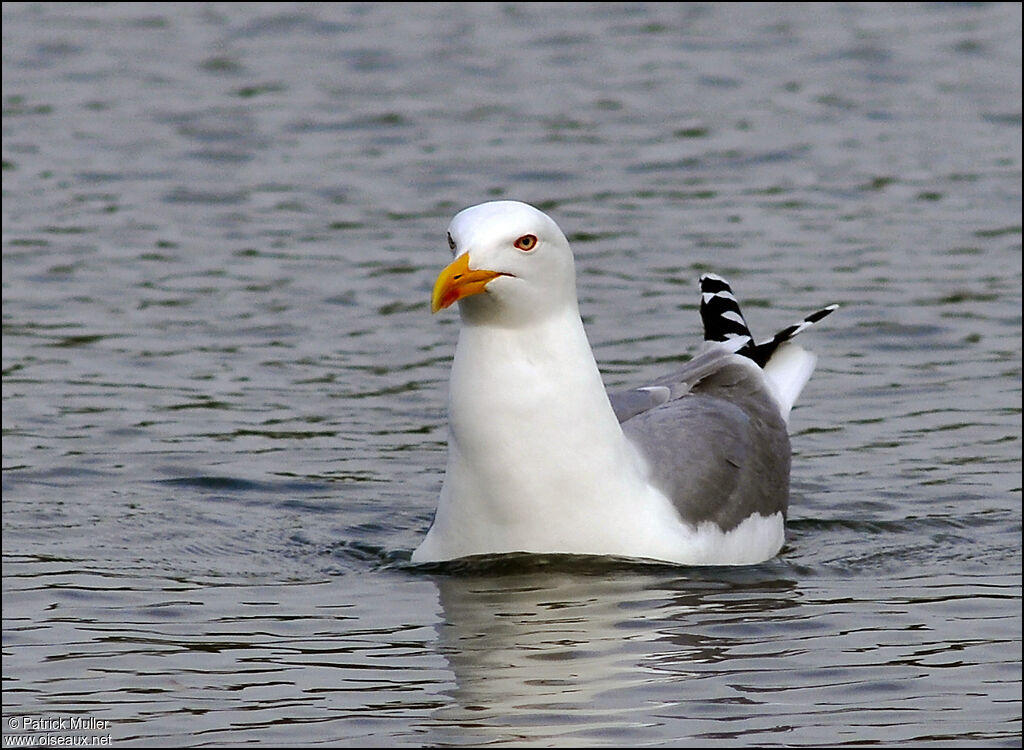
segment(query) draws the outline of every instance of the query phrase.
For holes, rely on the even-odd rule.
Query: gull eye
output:
[[[449,247],[453,252],[456,248],[456,244],[449,231],[447,234],[447,239]]]
[[[514,247],[522,251],[527,252],[532,251],[536,246],[538,242],[538,238],[532,234],[525,234],[514,241]]]

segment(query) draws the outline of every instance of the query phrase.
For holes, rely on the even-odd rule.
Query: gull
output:
[[[492,201],[464,209],[451,220],[446,238],[455,259],[439,274],[431,296],[433,313],[457,303],[462,321],[450,374],[447,465],[434,520],[411,560],[429,562],[514,552],[611,556],[689,565],[752,565],[773,558],[784,545],[791,458],[787,421],[793,405],[814,369],[816,358],[790,339],[837,308],[827,306],[757,345],[727,281],[711,273],[700,278],[704,342],[700,351],[678,369],[634,389],[608,394],[579,315],[573,253],[560,227],[542,211],[518,201]]]

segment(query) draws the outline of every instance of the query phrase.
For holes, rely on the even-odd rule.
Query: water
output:
[[[276,745],[398,746],[845,745],[1019,746],[1021,739],[1021,15],[1020,4],[769,5],[3,4],[3,707],[5,742],[46,735],[41,719],[95,722],[59,731],[125,746]],[[696,277],[712,269],[731,279],[757,332],[766,334],[831,301],[843,306],[807,337],[820,365],[793,414],[794,473],[788,545],[776,560],[744,569],[697,569],[578,558],[530,557],[418,568],[407,561],[430,521],[445,462],[445,386],[458,317],[427,312],[430,286],[448,257],[443,228],[459,208],[497,196],[527,200],[551,212],[577,249],[581,310],[608,384],[625,387],[686,359],[699,337]]]

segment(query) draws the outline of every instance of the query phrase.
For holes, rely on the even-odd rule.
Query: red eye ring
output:
[[[525,252],[530,252],[538,245],[538,238],[532,234],[525,234],[514,241],[514,247]]]

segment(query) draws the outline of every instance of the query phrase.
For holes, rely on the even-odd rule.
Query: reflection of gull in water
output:
[[[525,573],[438,576],[441,612],[438,645],[452,667],[457,687],[451,692],[456,705],[439,709],[430,722],[426,744],[482,744],[503,740],[540,746],[605,744],[619,736],[628,744],[636,729],[647,726],[644,737],[657,737],[657,707],[696,698],[680,684],[732,660],[732,648],[748,645],[711,634],[726,618],[753,622],[778,618],[778,609],[794,606],[794,583],[766,577],[764,572],[715,569],[715,578],[682,577],[661,567],[616,566],[571,558]]]

